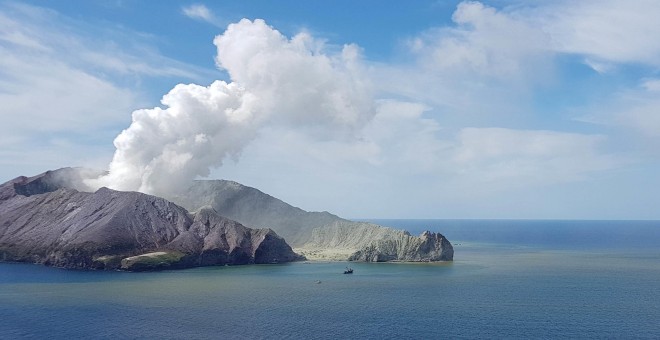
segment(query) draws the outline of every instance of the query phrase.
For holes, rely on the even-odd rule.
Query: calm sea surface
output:
[[[414,233],[428,229],[441,232],[455,245],[455,262],[439,264],[304,263],[206,268],[149,273],[99,272],[72,271],[25,264],[0,264],[0,339],[30,338],[67,339],[75,338],[228,339],[353,339],[540,338],[660,338],[660,222],[628,221],[558,221],[372,220],[378,223],[407,229]],[[354,275],[341,274],[346,264],[354,267]]]

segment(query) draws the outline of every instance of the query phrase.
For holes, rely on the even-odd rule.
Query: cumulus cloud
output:
[[[304,31],[289,39],[270,27],[262,20],[251,21],[244,19],[238,23],[230,25],[224,34],[217,37],[214,41],[218,49],[217,64],[228,72],[231,79],[258,95],[263,106],[261,110],[277,121],[287,124],[296,124],[309,127],[324,125],[324,129],[316,132],[321,133],[329,126],[331,131],[350,129],[361,126],[373,116],[372,97],[370,91],[371,85],[363,74],[359,49],[354,45],[345,45],[338,54],[324,51],[325,44]]]
[[[549,54],[564,53],[584,56],[585,63],[596,66],[596,70],[609,63],[640,63],[655,66],[660,65],[660,42],[654,38],[660,34],[660,28],[655,19],[660,13],[660,3],[652,0],[637,0],[624,2],[613,0],[603,1],[556,1],[499,9],[474,1],[465,1],[459,4],[452,17],[455,26],[431,29],[410,41],[409,47],[421,56],[429,66],[441,69],[452,67],[469,68],[484,75],[510,76],[530,70],[527,66],[530,62]]]
[[[230,78],[200,85],[180,83],[162,98],[160,107],[133,111],[131,124],[117,137],[117,131],[141,100],[130,87],[117,84],[131,77],[167,77],[198,82],[199,70],[165,58],[136,39],[125,45],[69,33],[76,31],[61,23],[56,13],[24,5],[3,5],[0,15],[0,96],[2,112],[7,133],[0,136],[0,159],[20,163],[21,146],[34,145],[24,136],[44,136],[53,147],[29,153],[45,164],[71,165],[79,159],[61,157],[51,149],[71,154],[101,154],[94,143],[114,137],[116,149],[107,175],[91,184],[166,195],[195,178],[207,176],[229,178],[252,185],[307,209],[329,210],[357,216],[389,214],[432,217],[437,205],[450,204],[459,196],[468,207],[476,196],[522,188],[537,188],[583,180],[626,164],[626,159],[605,150],[615,144],[609,132],[623,127],[657,142],[649,147],[658,149],[658,79],[644,78],[635,88],[619,90],[601,103],[579,108],[555,107],[583,111],[607,127],[585,128],[561,121],[561,111],[535,105],[554,101],[536,90],[571,91],[570,84],[556,69],[582,62],[595,70],[596,83],[628,64],[657,67],[658,26],[654,24],[658,6],[654,2],[570,1],[543,2],[500,8],[469,1],[458,4],[449,25],[427,30],[407,40],[405,46],[411,57],[406,63],[368,62],[357,45],[333,46],[305,31],[288,38],[262,20],[240,20],[215,38],[216,63]],[[218,17],[203,5],[181,7],[181,14],[218,26]],[[538,130],[550,121],[558,131]]]
[[[507,10],[502,10],[477,2],[461,2],[451,17],[453,24],[429,29],[407,40],[405,47],[413,60],[407,65],[386,65],[376,68],[374,77],[384,79],[377,82],[383,91],[399,96],[404,95],[411,101],[420,101],[431,106],[445,118],[445,122],[457,121],[456,125],[469,124],[510,124],[533,112],[534,91],[555,81],[556,53],[551,46],[551,36],[523,13]]]
[[[379,81],[379,85],[386,91],[431,104],[443,112],[483,120],[489,116],[497,116],[509,122],[507,114],[526,115],[534,111],[533,104],[535,91],[550,88],[565,80],[567,74],[560,71],[567,59],[562,57],[574,58],[602,75],[627,65],[638,65],[656,67],[660,64],[660,43],[654,38],[660,34],[660,28],[655,19],[660,13],[660,3],[644,0],[626,2],[614,1],[563,1],[541,2],[501,8],[497,8],[475,1],[464,1],[459,4],[452,16],[453,24],[429,29],[408,39],[405,47],[415,61],[412,65],[387,65],[378,69],[376,77],[395,78],[397,82]]]
[[[602,150],[608,139],[605,135],[571,133],[508,127],[502,116],[507,114],[506,107],[524,114],[528,108],[518,99],[525,96],[528,85],[543,82],[558,51],[552,46],[553,36],[514,10],[502,11],[474,2],[460,4],[453,17],[456,26],[426,31],[408,44],[416,57],[414,64],[403,66],[367,65],[357,45],[330,46],[305,31],[289,38],[260,20],[243,20],[230,26],[213,41],[217,48],[216,64],[230,76],[229,82],[217,81],[209,86],[179,85],[162,99],[163,107],[134,111],[132,124],[115,141],[116,150],[108,175],[94,184],[166,195],[231,160],[241,159],[242,167],[232,162],[215,176],[236,179],[268,191],[279,182],[263,172],[285,174],[295,165],[298,189],[287,186],[284,199],[300,202],[310,195],[309,186],[321,187],[329,197],[342,197],[364,187],[364,192],[388,195],[397,190],[413,196],[416,192],[430,200],[449,196],[460,187],[466,195],[529,185],[547,185],[585,179],[595,172],[611,170],[623,163]],[[468,114],[488,111],[504,128],[470,127],[469,119],[447,127],[438,119],[438,111],[446,114],[453,110]],[[393,178],[402,184],[394,189]],[[479,121],[479,127],[493,122]]]
[[[238,157],[241,151],[265,125],[279,125],[307,129],[320,138],[351,138],[352,132],[365,124],[373,114],[369,85],[361,80],[359,54],[354,46],[345,46],[338,54],[326,51],[323,43],[302,32],[290,39],[260,20],[252,21],[245,19],[228,27],[224,34],[217,37],[214,42],[218,48],[217,64],[229,72],[232,82],[217,81],[207,87],[195,85],[178,85],[162,99],[164,107],[134,111],[132,124],[115,139],[116,152],[110,167],[110,174],[96,181],[95,186],[104,185],[123,190],[138,190],[143,192],[165,194],[177,189],[176,185],[184,186],[197,176],[208,175],[210,167],[219,166],[227,156]]]

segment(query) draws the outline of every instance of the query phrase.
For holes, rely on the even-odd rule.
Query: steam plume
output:
[[[229,25],[226,31],[214,39],[218,52],[216,60],[218,66],[228,72],[232,82],[216,81],[209,86],[179,84],[161,99],[162,107],[133,111],[132,124],[113,141],[116,149],[108,174],[88,183],[94,187],[106,186],[119,190],[133,190],[154,194],[164,194],[175,192],[198,176],[208,176],[210,168],[221,166],[224,159],[231,157],[238,159],[242,149],[253,140],[264,126],[275,124],[312,131],[321,138],[344,138],[351,135],[373,117],[374,109],[369,84],[363,80],[359,48],[354,45],[347,45],[337,53],[327,52],[325,44],[306,33],[301,33],[289,39],[263,21],[242,19],[239,23]]]

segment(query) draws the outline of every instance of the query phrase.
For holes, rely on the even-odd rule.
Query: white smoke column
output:
[[[241,150],[255,138],[262,127],[272,124],[282,125],[298,129],[306,129],[322,138],[349,138],[374,116],[373,101],[362,71],[359,50],[355,45],[346,45],[340,53],[331,54],[325,51],[325,45],[304,32],[288,39],[261,20],[250,21],[244,18],[239,23],[230,25],[224,34],[217,36],[214,42],[218,49],[217,64],[228,71],[232,82],[217,81],[207,87],[192,84],[186,85],[179,84],[162,98],[163,107],[133,111],[132,124],[114,140],[116,151],[109,167],[109,174],[87,183],[94,187],[106,186],[119,190],[135,190],[147,193],[165,195],[176,192],[198,176],[207,176],[211,167],[221,166],[224,159],[229,156],[238,159]]]

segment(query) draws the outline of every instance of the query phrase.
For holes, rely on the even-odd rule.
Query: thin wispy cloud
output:
[[[205,70],[164,56],[139,34],[128,32],[124,29],[95,27],[60,15],[54,11],[19,3],[7,2],[0,4],[0,99],[1,104],[0,115],[5,131],[0,143],[0,158],[20,164],[31,164],[37,172],[43,169],[47,160],[56,160],[57,166],[78,165],[89,162],[79,155],[100,155],[107,159],[112,146],[109,142],[130,120],[130,111],[149,104],[147,92],[140,84],[153,78],[197,81],[204,77]],[[97,39],[102,28],[105,37],[124,42],[120,44],[104,42]],[[51,154],[59,157],[34,157],[33,154]],[[20,152],[26,148],[34,149],[33,153]],[[102,165],[94,156],[93,166]]]
[[[186,16],[192,19],[206,22],[216,26],[220,26],[222,25],[218,19],[215,15],[209,8],[202,4],[191,4],[193,5],[186,6],[182,8],[182,13]]]

